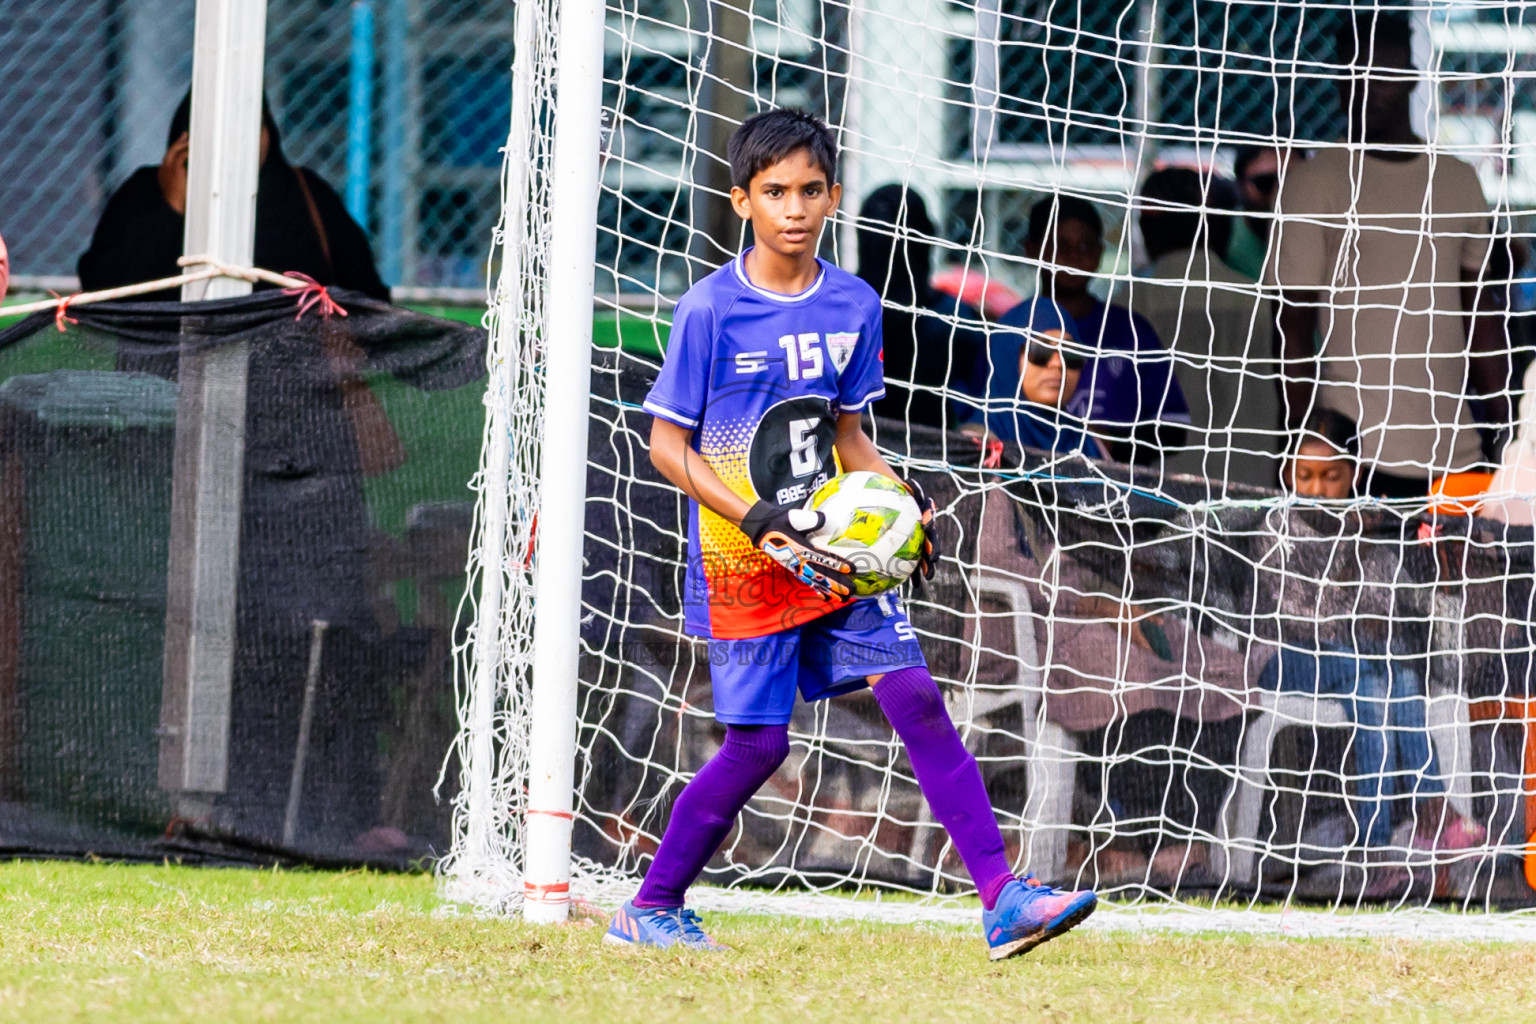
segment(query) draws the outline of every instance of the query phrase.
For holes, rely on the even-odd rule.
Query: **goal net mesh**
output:
[[[1347,51],[1348,5],[1266,2],[612,0],[608,3],[579,689],[574,895],[606,903],[623,900],[651,861],[674,799],[724,736],[711,714],[710,645],[682,630],[687,502],[649,466],[644,396],[667,346],[670,311],[680,294],[751,242],[729,205],[725,141],[745,116],[780,105],[811,109],[838,133],[844,195],[820,251],[883,294],[887,394],[870,427],[885,457],[936,497],[946,556],[933,584],[903,596],[966,744],[977,756],[1014,863],[1058,885],[1093,886],[1120,902],[1193,908],[1299,900],[1335,910],[1370,903],[1508,910],[1536,903],[1532,663],[1531,398],[1523,397],[1532,292],[1527,232],[1536,192],[1536,31],[1518,7],[1470,1],[1393,7],[1411,31]],[[460,656],[461,781],[448,891],[503,910],[519,902],[536,517],[576,513],[539,507],[540,432],[542,332],[551,168],[558,2],[544,0],[521,18],[502,225],[496,241],[485,468],[510,445],[508,480],[484,473]],[[749,805],[702,879],[708,906],[868,909],[872,895],[894,916],[957,905],[972,883],[924,803],[900,745],[868,693],[795,708],[790,759]],[[1038,293],[1075,312],[1081,376],[1056,405],[1040,403],[1022,313]],[[1318,408],[1356,420],[1359,463],[1335,460]],[[1365,99],[1372,142],[1351,144],[1349,81]],[[1347,466],[1341,496],[1320,496],[1312,481]],[[1087,421],[1082,437],[1052,444],[1068,414]]]

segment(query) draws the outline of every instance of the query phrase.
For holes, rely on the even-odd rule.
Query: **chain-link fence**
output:
[[[988,97],[977,76],[994,59],[997,77],[989,161],[1028,160],[1035,151],[1143,148],[1148,160],[1161,150],[1263,137],[1327,140],[1339,133],[1334,85],[1320,64],[1341,7],[1284,3],[1096,4],[1039,0],[982,0],[972,3],[913,5],[943,47],[944,159],[955,172],[931,183],[949,237],[1005,252],[1020,252],[1030,193],[1004,187],[979,188],[961,171],[977,153],[973,113]],[[289,157],[337,186],[370,236],[383,278],[394,287],[479,289],[499,202],[498,167],[509,117],[514,0],[269,0],[266,83]],[[709,218],[714,138],[686,139],[690,103],[729,118],[751,112],[724,109],[749,93],[754,103],[805,104],[837,123],[844,116],[849,23],[862,9],[839,0],[616,0],[610,4],[606,103],[619,112],[602,201],[598,264],[616,272],[601,288],[676,294],[690,279],[683,253],[712,266],[734,245]],[[136,167],[160,162],[171,114],[190,82],[194,0],[64,0],[50,5],[0,0],[0,83],[9,114],[0,128],[0,229],[10,246],[13,273],[24,279],[71,277],[105,201]],[[1444,110],[1490,115],[1508,88],[1507,54],[1446,52]],[[744,33],[784,30],[754,41],[750,63],[727,68],[731,48],[718,38],[733,10],[751,11]],[[1521,25],[1524,8],[1477,9],[1479,23]],[[1530,80],[1518,78],[1513,100],[1517,114],[1536,105]],[[354,68],[368,68],[366,108],[357,109]],[[980,209],[986,237],[973,239]],[[715,89],[722,76],[740,88]],[[1520,53],[1517,71],[1536,59]]]
[[[717,141],[707,137],[715,120],[742,116],[767,103],[804,105],[860,137],[873,130],[843,105],[850,72],[849,24],[863,19],[862,59],[880,64],[912,58],[892,55],[880,27],[899,23],[939,41],[940,60],[912,64],[912,73],[943,79],[942,142],[934,154],[947,168],[916,184],[932,191],[957,254],[970,244],[1014,254],[1023,252],[1028,208],[1039,194],[1007,186],[978,185],[978,166],[1051,164],[1064,149],[1070,160],[1121,162],[1126,154],[1151,162],[1170,150],[1205,150],[1179,159],[1209,160],[1214,142],[1226,158],[1237,143],[1269,137],[1315,141],[1335,138],[1340,130],[1334,84],[1317,62],[1329,54],[1340,7],[1267,2],[1238,5],[1202,0],[1181,6],[1123,0],[1105,5],[1056,0],[982,0],[972,3],[850,5],[830,0],[615,0],[611,5],[605,101],[619,114],[601,208],[598,264],[615,272],[600,288],[677,294],[689,281],[684,252],[712,267],[735,243],[708,215],[709,195],[723,186],[710,175]],[[687,117],[694,106],[709,112],[691,137]],[[1112,204],[1104,213],[1112,234],[1124,216]],[[986,110],[991,135],[978,137],[977,112]],[[733,10],[751,9],[733,31]],[[687,239],[690,223],[703,231]]]
[[[343,194],[371,240],[384,279],[393,286],[482,288],[491,232],[499,211],[499,167],[509,116],[514,7],[512,0],[269,0],[265,83],[289,159],[320,174]],[[0,125],[0,230],[10,247],[13,273],[30,279],[71,277],[106,200],[138,166],[160,163],[172,114],[190,84],[195,0],[64,0],[51,4],[5,0],[0,5],[0,93],[6,96],[6,118]],[[368,69],[366,90],[354,90],[353,68]]]

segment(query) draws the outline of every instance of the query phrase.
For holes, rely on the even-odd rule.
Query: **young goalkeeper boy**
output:
[[[963,859],[982,897],[984,935],[994,960],[1016,955],[1073,927],[1095,909],[1095,893],[1061,891],[1012,874],[977,764],[961,742],[895,593],[853,600],[850,563],[809,543],[822,514],[800,508],[811,493],[839,471],[871,470],[899,480],[862,430],[861,411],[883,395],[881,298],[862,280],[816,258],[820,232],[840,199],[835,141],[826,126],[804,111],[776,110],[749,117],[728,143],[734,210],[751,224],[755,245],[687,291],[677,306],[665,362],[644,406],[654,416],[650,456],[661,473],[691,497],[685,615],[688,632],[709,639],[715,717],[727,727],[723,745],[678,796],[656,856],[636,896],[615,914],[604,941],[618,944],[719,949],[684,905],[685,893],[723,843],[740,811],[789,754],[788,726],[797,690],[807,700],[830,698],[872,685],[874,698],[904,744],[921,790]],[[931,523],[934,508],[914,483],[904,481]],[[938,552],[929,547],[918,569],[930,578]]]

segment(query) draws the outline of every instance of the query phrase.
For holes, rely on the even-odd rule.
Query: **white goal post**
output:
[[[454,847],[438,868],[449,898],[547,923],[565,920],[574,901],[621,902],[648,866],[676,795],[719,744],[710,718],[709,647],[682,630],[687,505],[649,466],[641,399],[665,349],[672,304],[749,241],[728,208],[724,141],[745,116],[780,105],[808,108],[838,135],[844,198],[820,254],[869,281],[885,300],[888,398],[870,421],[879,448],[938,495],[947,557],[933,588],[906,597],[926,653],[985,777],[1015,864],[1056,882],[1098,886],[1114,904],[1235,928],[1266,930],[1265,908],[1297,901],[1318,907],[1321,935],[1355,907],[1484,910],[1446,932],[1527,935],[1522,909],[1536,906],[1535,542],[1529,524],[1536,491],[1536,397],[1523,395],[1536,295],[1536,14],[1490,1],[1344,6],[1303,0],[1170,4],[1157,0],[528,0],[517,5],[512,113],[491,271],[486,429],[457,665],[461,732],[444,772],[456,779]],[[752,802],[701,882],[704,906],[935,920],[962,917],[970,883],[874,704],[857,696],[797,708],[789,762]],[[1024,450],[1007,426],[1031,400],[1018,312],[1039,292],[1076,309],[1083,381],[1063,406],[1089,439],[1074,450]],[[1325,407],[1359,420],[1348,494],[1298,497],[1300,422]],[[1412,141],[1355,137],[1341,79],[1411,83]],[[1379,67],[1342,53],[1355,10],[1406,14],[1414,68]],[[1313,322],[1305,363],[1274,329]],[[1421,913],[1398,913],[1382,929],[1423,928]],[[1320,378],[1297,411],[1291,380]],[[1422,492],[1371,495],[1405,478]],[[1314,244],[1325,280],[1304,279]],[[976,444],[967,421],[1005,444]],[[1418,188],[1380,189],[1390,173]]]

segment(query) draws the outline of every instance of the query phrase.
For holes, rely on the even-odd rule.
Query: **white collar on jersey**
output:
[[[802,292],[792,295],[788,295],[761,288],[752,283],[745,271],[744,263],[745,255],[755,247],[749,247],[739,254],[733,262],[735,273],[744,286],[759,295],[775,301],[787,303],[796,303],[804,301],[815,295],[820,289],[828,276],[826,265],[817,257],[819,272],[814,282]]]

